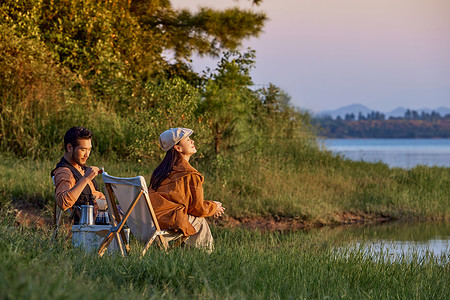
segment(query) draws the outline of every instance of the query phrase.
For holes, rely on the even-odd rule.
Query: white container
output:
[[[72,243],[74,247],[78,247],[84,250],[88,253],[93,253],[97,251],[100,245],[104,239],[108,235],[111,225],[72,225]],[[119,249],[118,244],[116,238],[114,238],[108,247],[108,252],[118,251]],[[126,237],[129,242],[129,236],[130,230],[127,228],[123,229]]]

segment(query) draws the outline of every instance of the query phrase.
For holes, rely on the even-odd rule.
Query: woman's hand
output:
[[[224,214],[225,208],[223,207],[221,202],[215,201],[213,202],[217,204],[217,206],[216,210],[213,216],[214,218],[218,218],[222,216]]]

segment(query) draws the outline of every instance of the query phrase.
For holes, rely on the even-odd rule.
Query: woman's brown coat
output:
[[[217,204],[211,201],[204,201],[202,184],[204,179],[201,174],[184,159],[180,159],[175,165],[173,170],[165,180],[164,179],[156,192],[149,187],[149,196],[161,229],[169,229],[177,231],[181,230],[185,236],[193,235],[197,232],[188,220],[188,214],[197,217],[206,217],[214,215],[217,208]]]

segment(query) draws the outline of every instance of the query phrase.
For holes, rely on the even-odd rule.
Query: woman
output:
[[[197,152],[193,141],[190,137],[194,130],[184,128],[172,128],[160,134],[159,141],[161,146],[167,154],[158,167],[154,171],[151,178],[149,191],[151,201],[159,223],[162,229],[169,229],[181,233],[188,238],[185,242],[186,245],[213,250],[213,240],[209,226],[204,218],[210,216],[219,217],[223,215],[225,209],[220,202],[212,201],[204,201],[202,184],[204,179],[200,173],[189,164],[190,157]]]

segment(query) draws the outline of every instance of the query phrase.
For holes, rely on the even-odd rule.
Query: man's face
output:
[[[74,148],[73,148],[71,144],[68,145],[68,149],[71,153],[71,157],[74,162],[83,167],[85,166],[88,158],[90,154],[92,147],[91,140],[89,139],[79,139],[78,142],[79,145]]]

